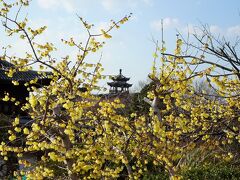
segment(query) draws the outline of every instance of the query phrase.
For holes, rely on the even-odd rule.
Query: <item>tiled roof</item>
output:
[[[127,81],[131,79],[129,78],[128,78],[122,75],[122,69],[120,69],[120,71],[119,75],[116,76],[112,78],[112,80],[117,81]]]
[[[0,67],[2,68],[6,68],[13,67],[15,66],[11,63],[7,61],[3,60],[0,59]]]
[[[132,86],[133,85],[126,82],[131,78],[128,78],[122,75],[122,69],[120,69],[119,75],[116,76],[112,78],[113,82],[108,82],[107,84],[112,87],[126,87],[128,88]]]
[[[108,82],[107,84],[112,87],[131,87],[132,85],[133,84],[129,84],[125,82],[121,81],[116,81],[112,82]]]
[[[14,73],[13,76],[14,77],[8,77],[6,73],[7,69],[11,67],[14,67],[14,65],[6,61],[2,60],[0,60],[0,81],[11,81],[15,80],[16,81],[20,81],[27,82],[37,78],[37,79],[41,80],[45,80],[50,79],[46,76],[52,74],[49,72],[42,73],[40,74],[39,72],[31,70],[25,71],[19,71]]]

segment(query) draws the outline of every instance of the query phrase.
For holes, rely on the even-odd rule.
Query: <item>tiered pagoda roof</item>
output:
[[[122,75],[122,69],[120,69],[119,75],[112,77],[113,82],[108,82],[107,84],[111,87],[109,92],[111,93],[126,92],[126,91],[128,92],[129,87],[130,87],[133,85],[126,82],[130,80],[130,78],[128,78]]]
[[[130,78],[128,78],[122,75],[122,69],[118,70],[121,71],[118,73],[120,74],[112,78],[114,81],[125,81],[125,82],[130,80]]]

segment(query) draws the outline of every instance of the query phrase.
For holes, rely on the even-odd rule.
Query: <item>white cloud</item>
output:
[[[55,9],[59,8],[59,7],[64,9],[65,11],[69,12],[73,12],[76,8],[76,0],[38,0],[38,4],[41,8],[48,9]]]
[[[192,24],[188,24],[188,25],[181,28],[181,31],[186,34],[193,35],[194,34],[195,35],[202,36],[203,31],[202,30],[199,26]]]
[[[172,18],[166,17],[168,18],[164,18],[163,21],[163,27],[166,28],[174,28],[172,27],[176,28],[179,24],[179,20],[176,18]]]
[[[101,0],[101,3],[104,8],[105,9],[109,11],[113,10],[117,8],[121,5],[121,1],[119,0]]]
[[[164,18],[163,21],[163,27],[164,29],[177,28],[180,24],[179,20],[177,18],[173,18],[167,17],[168,18]],[[161,31],[162,27],[162,20],[159,20],[151,22],[150,27],[151,25],[151,28],[157,31]]]
[[[227,34],[230,36],[240,36],[240,25],[235,25],[237,26],[234,26],[227,28]]]
[[[55,6],[57,5],[57,0],[38,0],[38,3],[40,7],[46,9],[50,9]]]
[[[95,25],[93,31],[93,33],[97,33],[97,34],[101,33],[101,29],[106,30],[110,27],[110,23],[108,22],[106,22],[102,21],[104,22],[100,22],[96,24]]]
[[[150,6],[154,5],[153,4],[153,0],[100,0],[101,4],[105,10],[110,11],[117,11],[123,8],[136,8],[138,5],[142,4]]]
[[[46,27],[50,26],[51,22],[49,19],[38,18],[34,20],[30,19],[29,22],[29,26],[34,29],[39,28],[42,26],[48,26]]]
[[[201,27],[201,25],[190,24],[192,23],[185,25],[187,24],[182,23],[178,18],[172,18],[168,17],[163,19],[163,26],[164,30],[169,29],[177,29],[180,33],[189,34],[195,34],[201,36],[203,32],[203,27]],[[240,25],[231,27],[226,30],[217,25],[206,25],[207,30],[213,34],[213,35],[218,36],[218,35],[231,34],[229,33],[240,35]],[[162,20],[156,20],[158,21],[154,21],[150,24],[151,28],[157,31],[161,31],[162,27]]]
[[[231,42],[235,42],[240,36],[240,23],[239,25],[235,25],[227,27],[223,27],[216,25],[207,25],[205,26],[210,33],[216,38],[220,38],[220,39],[224,37],[225,38],[229,41]],[[197,35],[200,37],[202,36],[204,32],[203,33],[204,27],[199,26],[199,25],[190,24],[186,26],[181,26],[180,31],[181,32],[186,35],[188,33],[192,35],[193,34]]]
[[[223,34],[223,29],[216,25],[210,25],[209,28],[210,32],[215,35],[218,35]]]
[[[150,6],[154,5],[153,4],[153,0],[142,0],[144,3]]]
[[[182,28],[182,31],[185,33],[194,34],[198,33],[196,32],[199,31],[199,28],[192,24],[188,24],[188,25]]]

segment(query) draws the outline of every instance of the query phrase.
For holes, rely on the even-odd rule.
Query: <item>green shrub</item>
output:
[[[141,178],[144,180],[169,180],[169,177],[168,172],[165,171],[164,166],[160,165],[156,166],[153,164],[153,160],[152,159],[150,160],[149,158],[149,162],[147,166],[148,171],[144,173],[143,177]]]
[[[207,179],[216,180],[240,180],[240,169],[239,167],[235,167],[228,165],[215,166],[213,165],[214,166],[209,166],[203,167],[205,166],[200,166],[184,172],[182,172],[183,179],[186,180],[209,180]]]
[[[142,179],[145,180],[169,180],[169,177],[167,173],[163,172],[156,174],[150,174],[152,173],[146,174],[144,175]]]
[[[216,165],[200,166],[193,168],[189,170],[184,171],[180,173],[182,176],[183,180],[240,180],[240,169],[239,165],[238,167],[230,165],[226,164],[228,165]],[[142,179],[145,180],[169,180],[169,176],[167,173],[167,172],[161,170],[161,173],[159,170],[158,172],[152,169],[154,171],[149,171],[145,174],[144,174]]]

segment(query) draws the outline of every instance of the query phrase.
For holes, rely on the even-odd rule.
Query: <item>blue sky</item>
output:
[[[212,32],[217,35],[222,34],[231,39],[240,35],[240,0],[234,0],[229,1],[225,0],[139,0],[33,0],[29,9],[23,12],[28,12],[28,16],[31,25],[36,27],[47,24],[48,28],[46,34],[39,39],[40,42],[49,41],[57,44],[58,52],[55,57],[60,57],[66,54],[75,54],[74,50],[68,49],[60,45],[60,39],[73,37],[84,41],[86,34],[76,15],[82,16],[87,21],[95,24],[95,30],[97,31],[107,26],[111,19],[117,20],[132,12],[133,14],[132,18],[118,30],[114,30],[111,34],[114,38],[107,40],[106,46],[97,54],[90,59],[97,61],[102,51],[102,63],[105,68],[104,74],[114,74],[118,73],[121,67],[123,70],[123,74],[131,78],[131,82],[136,86],[140,80],[145,80],[150,71],[153,59],[152,55],[154,51],[154,44],[151,39],[160,40],[161,34],[161,19],[164,19],[164,39],[169,50],[174,48],[176,38],[177,30],[184,35],[188,32],[193,32],[195,27],[204,24],[208,24]],[[18,52],[22,52],[27,49],[20,41],[15,42],[14,53]]]

